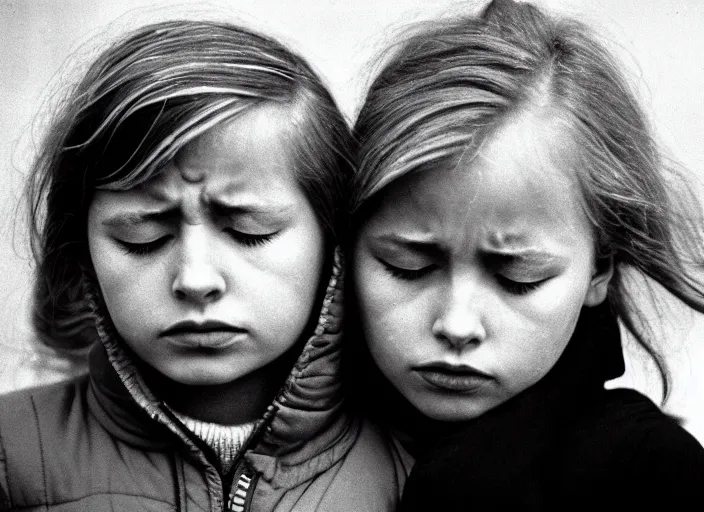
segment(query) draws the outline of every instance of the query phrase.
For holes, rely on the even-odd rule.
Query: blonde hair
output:
[[[575,172],[597,240],[597,257],[613,257],[615,272],[608,293],[609,305],[637,341],[654,360],[662,377],[663,393],[666,398],[669,390],[667,366],[655,345],[649,323],[637,305],[629,299],[622,270],[630,267],[654,280],[694,310],[704,313],[704,283],[699,272],[704,268],[701,214],[698,209],[680,212],[677,203],[689,207],[697,204],[689,188],[679,189],[676,203],[668,186],[669,177],[678,175],[666,166],[648,126],[646,118],[614,59],[586,26],[574,20],[552,17],[533,5],[505,0],[494,0],[477,15],[429,26],[400,44],[372,84],[354,129],[361,144],[352,205],[356,226],[372,212],[380,190],[407,173],[455,164],[461,155],[472,155],[512,114],[528,109],[539,109],[544,100],[564,122],[580,156]]]
[[[84,297],[83,278],[92,268],[87,247],[87,212],[95,189],[127,190],[155,177],[181,148],[210,128],[268,101],[291,107],[291,148],[297,177],[325,232],[327,244],[336,244],[346,231],[346,192],[351,173],[351,131],[327,89],[305,60],[274,40],[251,31],[222,22],[178,20],[149,25],[135,30],[108,47],[91,65],[82,79],[57,111],[32,170],[28,188],[34,254],[37,264],[33,322],[43,344],[72,352],[87,347],[95,340],[93,319]]]

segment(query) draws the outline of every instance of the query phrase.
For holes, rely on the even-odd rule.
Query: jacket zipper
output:
[[[256,473],[243,464],[235,474],[236,482],[232,485],[227,503],[226,511],[233,512],[244,512],[249,510],[253,494],[258,478]]]
[[[228,496],[225,510],[231,512],[245,512],[250,510],[253,493],[255,487],[259,476],[248,464],[244,459],[244,455],[251,446],[256,444],[261,436],[267,431],[271,429],[271,423],[278,410],[276,406],[270,405],[265,412],[261,422],[244,445],[242,446],[231,470],[232,478],[226,478],[223,482],[229,482],[230,488],[223,486],[224,496]]]
[[[270,425],[279,408],[274,405],[268,405],[261,422],[241,449],[230,472],[234,474],[232,479],[221,477],[221,488],[223,497],[228,496],[225,506],[224,512],[247,512],[250,508],[254,489],[258,479],[258,474],[249,467],[247,463],[242,460],[245,453],[264,432],[271,429]],[[206,443],[184,427],[183,431],[190,441],[198,447],[207,461],[213,466],[217,467],[212,458],[213,453]],[[171,421],[177,424],[182,424],[165,403],[161,402],[158,407]]]

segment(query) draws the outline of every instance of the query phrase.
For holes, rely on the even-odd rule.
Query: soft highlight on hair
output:
[[[551,16],[532,5],[505,0],[493,0],[477,15],[427,26],[398,45],[372,84],[354,129],[360,144],[358,168],[352,201],[353,221],[357,227],[370,214],[381,191],[391,183],[410,172],[455,165],[460,157],[471,158],[488,138],[513,117],[522,113],[550,110],[566,128],[561,142],[577,148],[578,159],[573,170],[582,194],[585,210],[593,225],[599,258],[613,258],[615,272],[607,296],[612,309],[637,341],[653,359],[661,375],[664,400],[669,393],[669,374],[648,321],[639,307],[629,298],[624,271],[631,268],[654,280],[695,311],[704,312],[704,246],[700,205],[682,177],[665,163],[651,133],[646,118],[613,57],[583,23]]]
[[[304,59],[274,40],[250,30],[222,22],[175,20],[144,26],[122,37],[100,54],[77,85],[58,106],[31,171],[27,189],[33,253],[37,264],[34,303],[34,325],[41,342],[67,356],[78,355],[95,341],[93,319],[84,296],[83,275],[92,271],[87,245],[87,213],[95,190],[129,190],[155,177],[184,146],[208,130],[262,104],[273,103],[290,108],[287,133],[295,173],[324,230],[328,245],[338,244],[346,230],[346,192],[352,174],[350,129],[324,84]]]

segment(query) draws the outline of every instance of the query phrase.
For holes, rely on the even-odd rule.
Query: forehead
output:
[[[297,179],[288,142],[290,125],[286,118],[286,106],[266,105],[247,110],[237,117],[212,128],[184,146],[173,160],[168,163],[159,175],[133,188],[123,191],[97,191],[91,204],[91,214],[109,215],[133,211],[145,212],[175,208],[182,210],[186,218],[195,222],[204,213],[203,206],[211,203],[263,214],[267,213],[292,211],[308,205],[308,201]]]
[[[557,119],[526,115],[509,122],[485,141],[476,154],[461,158],[455,166],[411,173],[389,186],[375,215],[370,219],[370,223],[393,223],[452,236],[459,232],[482,236],[487,243],[508,244],[513,240],[536,238],[547,234],[558,237],[567,230],[590,231],[588,220],[582,206],[581,196],[574,172],[577,150],[568,132]]]
[[[243,188],[274,191],[282,188],[297,187],[294,162],[289,142],[290,133],[289,108],[281,105],[269,104],[248,109],[233,119],[212,128],[183,147],[160,175],[140,186],[142,190],[157,194],[181,187],[185,184],[196,186],[215,192],[235,192]]]

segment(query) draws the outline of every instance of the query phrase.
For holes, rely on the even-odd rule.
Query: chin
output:
[[[224,378],[213,376],[205,376],[201,375],[197,376],[186,375],[188,376],[176,375],[166,375],[172,380],[186,386],[212,386],[225,384],[235,379]]]
[[[422,414],[429,418],[437,421],[450,422],[456,422],[472,420],[480,416],[492,408],[478,405],[465,403],[469,400],[465,398],[447,401],[436,398],[433,400],[429,400],[422,404],[418,404],[411,402]]]
[[[190,368],[166,369],[160,372],[170,379],[183,385],[192,386],[207,386],[222,385],[237,380],[240,376],[219,368],[203,368],[202,367],[193,369]]]

